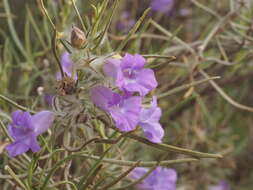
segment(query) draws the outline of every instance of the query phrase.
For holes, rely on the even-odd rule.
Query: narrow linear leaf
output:
[[[146,17],[150,10],[150,8],[146,10],[145,11],[141,17],[136,23],[132,29],[130,31],[126,37],[120,44],[117,49],[116,52],[120,52],[126,45],[128,42],[131,37],[132,39],[132,37],[143,23],[145,18],[146,18]]]

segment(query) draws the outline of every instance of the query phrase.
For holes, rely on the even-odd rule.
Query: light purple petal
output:
[[[110,89],[103,86],[96,86],[90,90],[90,95],[92,100],[94,104],[105,111],[108,111],[108,108],[111,101],[112,103],[113,98],[116,98],[113,96],[117,96],[116,93],[115,93],[111,90]]]
[[[123,114],[120,110],[116,109],[112,109],[111,111],[110,109],[110,113],[115,123],[115,126],[122,131],[126,131],[124,132],[130,131],[136,128],[136,123],[135,121],[130,119],[130,117],[125,117],[127,116]]]
[[[29,144],[29,146],[32,151],[32,152],[36,152],[40,151],[41,148],[40,147],[38,143],[35,135],[31,136]]]
[[[32,121],[34,128],[34,132],[36,136],[39,135],[48,130],[48,129],[52,124],[54,120],[54,116],[53,112],[47,111],[42,111],[38,113],[36,113],[36,114],[32,116]]]
[[[53,105],[53,103],[54,95],[46,94],[45,94],[44,98],[45,102],[49,105]]]
[[[28,112],[23,112],[21,117],[21,115],[20,114],[19,120],[14,124],[21,125],[25,126],[25,128],[30,129],[32,129],[33,128],[32,123],[31,117],[32,119],[32,117],[30,113]]]
[[[122,131],[130,131],[136,128],[137,124],[139,121],[139,117],[141,109],[141,97],[134,96],[134,97],[130,96],[130,94],[126,95],[121,95],[114,92],[110,89],[102,86],[98,86],[93,88],[90,90],[90,95],[92,100],[95,105],[102,109],[110,114],[115,122],[116,127],[120,129]]]
[[[158,84],[157,83],[153,70],[149,69],[141,69],[140,71],[135,73],[135,77],[134,77],[129,80],[125,79],[125,83],[123,87],[126,91],[133,92],[139,92],[140,96],[144,96],[149,93],[152,89],[156,88]]]
[[[122,131],[130,131],[135,129],[139,121],[139,117],[141,109],[141,97],[131,97],[124,100],[123,101],[120,105],[115,105],[109,108],[109,111],[111,115],[115,122],[117,128],[118,128]]]
[[[103,70],[106,75],[113,78],[114,79],[116,84],[118,84],[118,86],[122,86],[123,82],[123,74],[120,66],[121,62],[120,59],[117,59],[111,58],[106,60],[106,64],[103,66]]]
[[[122,59],[121,66],[122,70],[130,68],[132,69],[139,70],[137,69],[142,69],[144,66],[146,62],[146,61],[141,55],[137,54],[133,55],[126,53],[124,57]]]
[[[139,179],[140,178],[148,172],[148,168],[140,167],[138,167],[133,170],[132,171],[129,175],[130,178],[135,179]]]
[[[159,124],[161,123],[156,122],[154,123],[141,123],[139,124],[143,129],[145,137],[150,141],[154,143],[161,143],[162,141],[162,139],[164,135],[164,131],[161,125]]]
[[[149,109],[142,109],[140,118],[141,122],[146,123],[154,122],[158,122],[160,119],[162,113],[160,108],[157,105],[157,99],[155,95],[152,99],[151,106]]]
[[[126,55],[121,59],[108,59],[103,69],[105,74],[113,78],[116,86],[121,90],[125,92],[131,92],[129,93],[139,92],[140,96],[144,96],[152,90],[158,86],[153,70],[144,68],[146,61],[141,55],[137,54],[133,55],[126,53]]]
[[[176,190],[177,173],[176,172],[174,169],[170,169],[159,167],[158,167],[148,175],[141,183],[137,185],[137,187],[143,190]],[[129,175],[129,177],[136,180],[143,176],[148,170],[145,168],[135,168]]]
[[[23,112],[20,110],[16,110],[18,111],[15,111],[11,113],[11,117],[13,122],[18,122],[20,117],[22,117]]]
[[[9,124],[8,127],[8,134],[15,140],[17,140],[15,136],[14,129],[13,125]]]
[[[34,152],[38,152],[40,149],[40,147],[38,143],[36,138],[38,137],[34,134],[36,133],[30,133],[23,139],[19,141],[21,142],[22,140],[22,143],[26,145],[28,147]]]
[[[167,13],[165,12],[169,13],[171,12],[174,6],[174,0],[152,0],[151,5],[152,10],[155,11],[161,12],[163,13]]]
[[[73,69],[74,64],[72,60],[71,59],[70,54],[68,52],[64,52],[61,57],[61,64],[64,74],[65,72],[68,77],[72,77],[72,73],[74,68]],[[60,72],[57,72],[56,77],[57,80],[61,80],[62,79],[61,74]],[[77,77],[77,75],[74,71],[74,74],[73,79],[75,80],[79,79]]]
[[[15,140],[23,139],[27,134],[32,132],[33,128],[31,117],[30,113],[28,112],[23,112],[18,110],[12,113],[12,124],[11,122],[8,126],[8,131],[11,137]]]
[[[6,147],[7,150],[10,156],[14,157],[27,151],[30,149],[34,152],[38,152],[40,149],[40,147],[37,141],[36,137],[40,134],[47,130],[48,128],[52,123],[54,119],[54,116],[52,112],[47,111],[43,111],[36,114],[32,116],[27,112],[17,111],[12,113],[12,123],[9,124],[8,129],[10,136],[12,136],[15,141],[11,144]]]
[[[166,180],[171,183],[176,183],[177,179],[177,173],[175,169],[170,169],[172,168],[166,169],[168,168],[162,168],[162,170],[163,174],[161,175],[160,176]]]
[[[59,72],[57,72],[56,75],[56,80],[58,81],[62,79],[61,73]]]
[[[16,156],[24,153],[28,151],[29,150],[29,146],[25,145],[27,144],[22,143],[22,141],[17,141],[13,143],[8,145],[7,147],[6,145],[6,151],[7,149],[8,153],[11,157],[15,157]]]
[[[152,69],[142,69],[138,75],[136,79],[136,80],[139,85],[143,86],[143,88],[147,89],[148,92],[152,90],[157,87],[158,84],[156,80],[155,75]],[[145,90],[145,96],[147,92]]]
[[[119,74],[121,73],[120,66],[121,62],[120,59],[118,59],[110,58],[106,60],[106,64],[103,66],[103,70],[106,75],[111,77],[115,79],[119,78],[118,77],[118,73]]]
[[[21,139],[12,143],[13,144],[9,144],[6,148],[8,152],[8,154],[12,157],[14,157],[18,155],[22,154],[26,152],[30,149],[33,151],[31,152],[37,152],[41,149],[37,141],[35,134],[31,133],[30,134],[26,136],[26,138]]]
[[[63,68],[63,71],[67,73],[67,75],[71,75],[72,73],[73,66],[73,62],[72,61],[69,53],[68,52],[64,52],[61,57],[61,64]]]
[[[153,97],[153,99],[151,103],[151,107],[146,109],[143,108],[141,111],[139,124],[143,129],[145,137],[149,140],[154,143],[161,143],[161,141],[164,135],[164,131],[162,127],[159,122],[161,115],[161,110],[158,106],[157,108],[157,101],[156,97]]]

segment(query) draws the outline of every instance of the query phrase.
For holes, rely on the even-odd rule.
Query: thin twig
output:
[[[211,77],[201,80],[187,84],[177,87],[164,93],[157,95],[157,97],[158,99],[163,98],[176,93],[189,88],[203,83],[208,81],[217,79],[221,78],[218,76],[214,76],[216,77]]]
[[[75,1],[76,0],[71,0],[72,4],[77,15],[82,27],[83,30],[86,34],[86,30],[87,31],[82,19],[82,18],[76,6]]]
[[[208,7],[202,4],[195,0],[192,0],[190,1],[198,7],[202,9],[208,13],[209,13],[214,16],[218,19],[221,19],[221,16],[217,13]]]
[[[54,30],[54,34],[52,38],[52,46],[53,54],[57,62],[58,66],[59,67],[62,79],[64,78],[64,72],[60,61],[57,54],[57,32],[58,31]]]
[[[229,96],[220,88],[218,84],[211,80],[209,80],[209,82],[224,99],[228,102],[235,107],[239,108],[240,109],[248,111],[253,112],[253,108],[248,106],[243,105],[239,103],[234,100]],[[209,78],[209,75],[201,69],[199,69],[199,71],[205,78]]]
[[[54,30],[56,30],[56,28],[48,13],[44,5],[44,4],[43,0],[40,0],[41,5],[43,13],[45,14],[51,25]]]
[[[1,99],[9,103],[19,109],[25,111],[27,111],[34,114],[37,112],[32,110],[31,110],[28,108],[21,105],[20,105],[12,100],[3,95],[0,94],[0,99]]]
[[[167,166],[169,165],[182,163],[195,162],[199,161],[199,159],[191,158],[186,158],[184,159],[180,159],[170,160],[160,161],[159,165],[162,166]],[[101,161],[105,163],[118,165],[123,166],[130,166],[130,167],[136,164],[137,162],[135,161],[119,160],[105,158]],[[157,161],[139,161],[139,166],[142,167],[154,167],[152,166],[157,165]],[[98,156],[85,154],[81,154],[79,155],[90,159],[96,160],[98,160],[101,158]]]
[[[108,184],[107,184],[100,189],[98,190],[105,190],[109,188],[110,187],[114,186],[116,184],[125,177],[138,166],[139,166],[140,162],[139,160],[138,162],[137,162],[132,166],[127,171],[123,173],[118,177],[114,180]]]

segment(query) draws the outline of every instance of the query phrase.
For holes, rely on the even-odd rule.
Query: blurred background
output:
[[[253,101],[252,97],[253,87],[253,1],[249,0],[176,0],[172,0],[163,5],[161,0],[157,5],[150,0],[121,0],[115,9],[111,23],[108,27],[102,22],[97,26],[102,31],[106,29],[106,34],[92,53],[101,56],[115,51],[126,37],[147,8],[151,6],[151,10],[137,31],[123,48],[121,52],[136,53],[148,56],[148,65],[154,69],[160,85],[155,94],[163,94],[185,84],[193,83],[209,76],[219,76],[220,79],[199,84],[160,98],[159,103],[163,111],[161,122],[166,132],[163,142],[174,145],[204,152],[224,154],[224,159],[204,159],[199,162],[181,164],[173,166],[179,173],[178,190],[201,190],[217,184],[223,181],[230,185],[232,189],[253,190],[253,136],[252,121]],[[55,93],[55,73],[59,70],[52,51],[52,43],[53,32],[51,24],[42,9],[40,0],[1,0],[0,5],[0,93],[29,108],[49,108],[44,95]],[[49,15],[58,31],[59,38],[69,42],[72,26],[82,27],[70,0],[45,0],[44,3]],[[91,5],[96,6],[103,1],[95,0],[77,0],[76,4],[87,29],[96,21],[96,15]],[[163,154],[148,147],[142,148],[136,143],[132,143],[128,152],[135,152],[128,157],[134,160],[141,158],[145,160],[157,160]],[[0,115],[3,117],[13,111],[13,107],[0,99]],[[3,135],[0,139],[0,172],[7,157],[2,155],[5,137]],[[111,14],[114,4],[111,0],[104,12],[105,23],[107,21],[107,16]],[[172,153],[167,153],[166,159],[182,158],[182,156]],[[60,43],[58,48],[59,54],[65,51],[64,46]],[[38,92],[38,87],[43,87],[43,93]],[[172,61],[165,57],[176,56]],[[0,178],[0,184],[4,185],[5,180]],[[161,55],[157,57],[151,55]]]

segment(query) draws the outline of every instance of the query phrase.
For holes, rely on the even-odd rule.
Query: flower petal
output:
[[[17,141],[13,143],[8,145],[7,147],[6,145],[6,151],[7,149],[8,153],[11,157],[15,157],[16,156],[24,153],[28,151],[29,150],[29,146],[25,145],[27,144],[22,143],[22,141]]]
[[[141,122],[151,123],[154,122],[158,122],[160,119],[162,113],[160,108],[157,106],[157,102],[156,97],[153,97],[153,99],[151,103],[151,107],[147,109],[142,109],[140,118]]]
[[[175,170],[174,169],[170,169],[159,167],[158,167],[150,173],[141,183],[137,185],[138,188],[148,190],[176,190],[176,186],[177,174]],[[148,170],[148,169],[140,167],[136,168],[129,174],[129,177],[136,180],[143,176]]]
[[[106,75],[111,77],[115,79],[117,79],[119,74],[121,73],[120,66],[121,62],[120,59],[118,59],[110,58],[106,60],[106,62],[103,67],[103,70]]]
[[[136,168],[130,172],[129,177],[133,179],[139,179],[140,178],[148,172],[148,168],[140,167],[138,167]]]
[[[162,168],[163,175],[161,176],[165,177],[163,178],[169,181],[171,183],[176,183],[177,179],[177,174],[176,170],[171,168],[167,169],[168,168]]]
[[[111,102],[115,99],[119,99],[118,95],[115,93],[110,89],[106,87],[102,86],[96,86],[90,90],[90,95],[92,100],[94,104],[105,111],[108,111],[109,106]]]
[[[64,52],[61,57],[61,64],[64,74],[65,72],[68,77],[72,77],[72,73],[75,75],[73,77],[74,80],[77,80],[78,78],[76,73],[74,71],[74,74],[73,72],[74,67],[73,69],[74,64],[73,61],[72,61],[69,53],[68,52]],[[62,78],[61,73],[59,72],[57,72],[56,77],[57,80],[61,80]]]
[[[162,127],[159,122],[161,115],[161,110],[157,105],[157,98],[155,97],[153,97],[153,99],[151,103],[151,107],[147,109],[143,109],[141,110],[140,119],[139,125],[143,128],[144,134],[147,139],[154,143],[161,143],[161,141],[164,135],[164,131]]]
[[[30,139],[29,145],[30,144],[29,146],[32,151],[32,152],[36,152],[40,151],[41,148],[38,143],[35,135],[33,135]]]
[[[156,88],[158,84],[157,83],[153,70],[149,69],[142,69],[141,71],[136,74],[136,78],[131,80],[125,80],[125,83],[123,87],[126,91],[133,92],[140,92],[138,93],[142,96],[144,96],[149,93],[152,89]]]
[[[115,106],[112,106],[109,110],[110,113],[115,122],[117,128],[121,130],[122,131],[130,131],[135,129],[139,121],[139,119],[141,108],[141,97],[138,97],[134,96],[136,97],[131,97],[123,100],[119,107]]]
[[[124,57],[122,58],[121,67],[123,70],[126,69],[130,68],[133,69],[137,69],[135,70],[141,69],[143,68],[146,62],[146,60],[141,55],[137,54],[133,55],[126,53]]]
[[[162,139],[164,135],[164,131],[160,124],[160,123],[157,122],[153,123],[142,123],[140,122],[139,124],[143,129],[145,137],[150,141],[154,143],[161,143],[162,141]]]
[[[166,13],[164,12],[170,13],[173,8],[174,4],[174,0],[152,0],[151,5],[152,10],[157,11],[164,13]]]
[[[8,131],[11,137],[15,140],[23,139],[29,133],[33,130],[32,119],[31,119],[32,117],[29,112],[23,112],[19,110],[12,113],[12,124],[11,122],[8,126]]]
[[[143,87],[144,90],[140,90],[139,93],[142,95],[140,96],[144,96],[149,92],[154,89],[158,86],[154,72],[152,69],[142,69],[138,75],[137,76],[136,80],[139,85]]]
[[[11,115],[12,121],[15,122],[19,121],[19,118],[22,117],[23,111],[19,110],[12,112]]]
[[[45,102],[49,105],[53,105],[54,97],[54,95],[49,94],[45,94],[44,97]]]
[[[34,132],[36,136],[37,136],[48,130],[48,129],[52,124],[54,120],[54,116],[53,112],[47,111],[42,111],[32,116],[32,122],[34,126]]]

